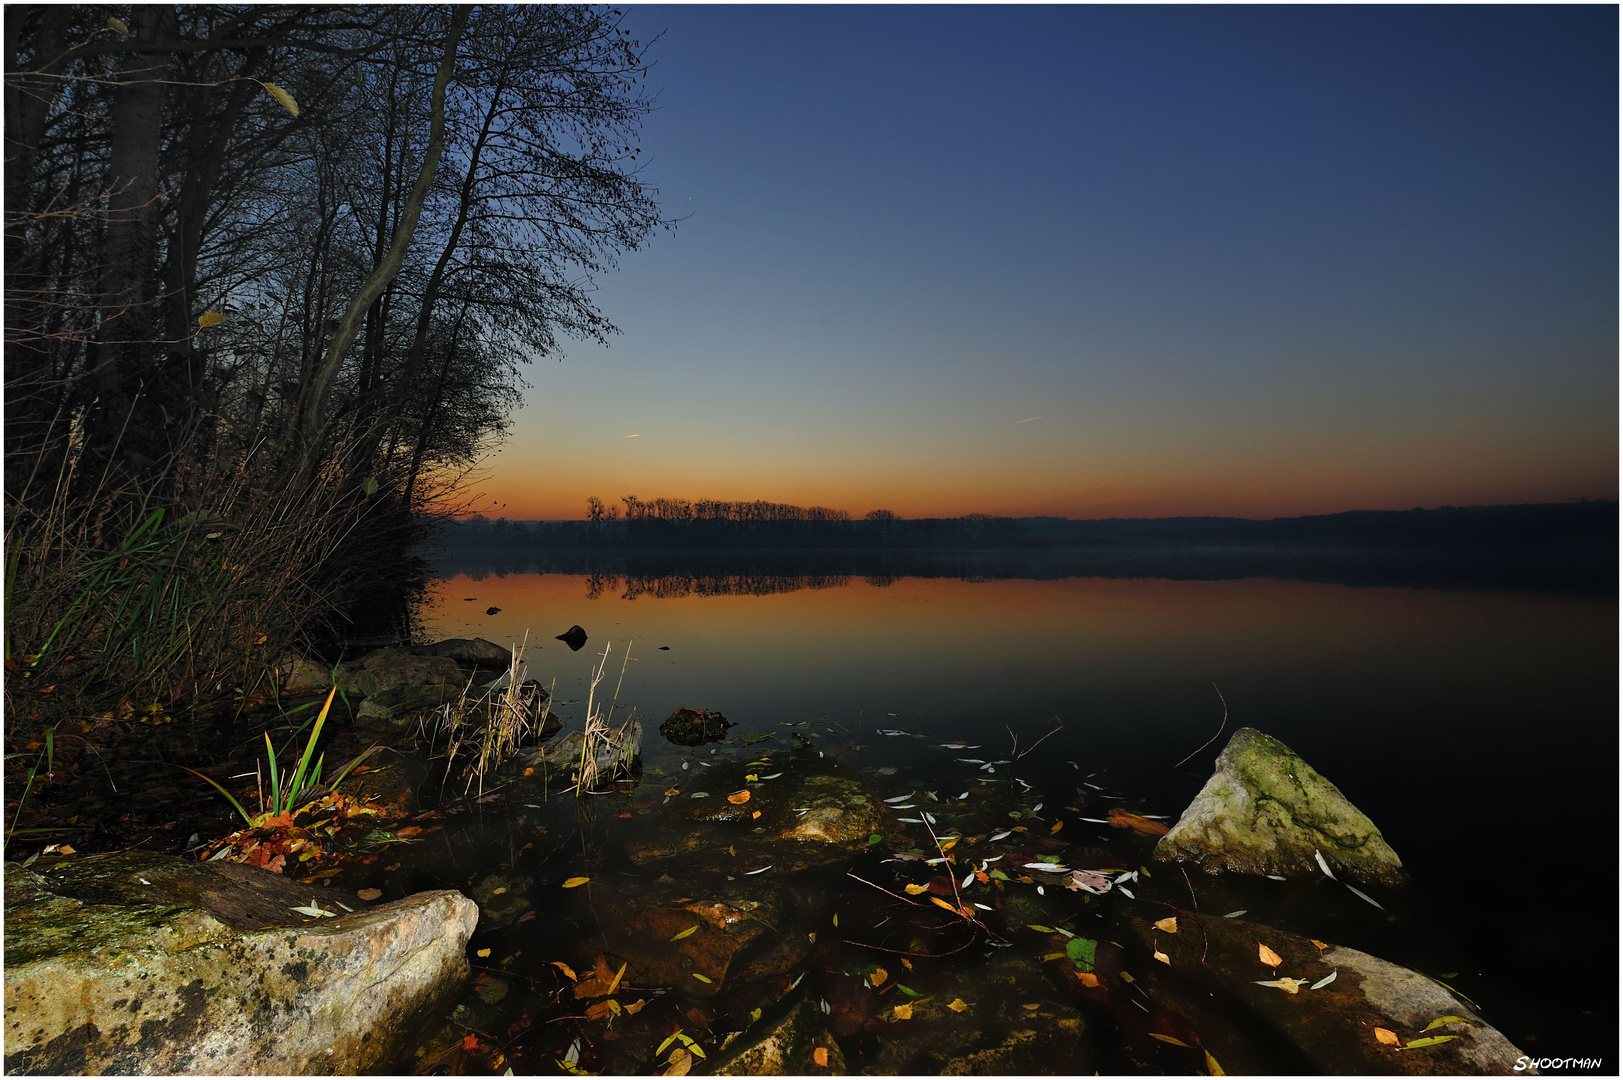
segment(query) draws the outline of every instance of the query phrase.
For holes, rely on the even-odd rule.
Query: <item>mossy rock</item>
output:
[[[1236,732],[1216,763],[1216,771],[1155,850],[1155,859],[1195,863],[1212,874],[1224,870],[1261,875],[1300,876],[1322,873],[1314,854],[1321,855],[1332,869],[1357,881],[1399,885],[1405,880],[1401,861],[1384,839],[1377,827],[1330,782],[1281,742],[1253,728],[1243,728]]]

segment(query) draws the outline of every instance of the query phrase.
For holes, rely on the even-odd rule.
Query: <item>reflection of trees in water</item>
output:
[[[752,573],[728,574],[668,573],[652,575],[625,574],[621,599],[632,600],[642,596],[664,599],[693,596],[772,595],[807,589],[820,589],[847,586],[851,576],[834,574]],[[587,577],[587,599],[597,599],[607,591],[620,588],[621,577],[613,575],[592,574]]]

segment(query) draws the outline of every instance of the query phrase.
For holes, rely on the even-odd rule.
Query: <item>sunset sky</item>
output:
[[[606,347],[579,342],[527,369],[532,386],[472,508],[508,518],[580,518],[587,495],[759,499],[916,516],[986,513],[1083,517],[1215,514],[1262,516],[1618,495],[1618,13],[1615,7],[633,7],[629,23],[651,47],[659,109],[645,124],[644,174],[678,223],[601,280],[596,300],[623,332]]]

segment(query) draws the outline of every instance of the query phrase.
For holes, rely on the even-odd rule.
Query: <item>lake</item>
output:
[[[1209,776],[1212,762],[1235,727],[1254,726],[1288,743],[1374,820],[1413,875],[1413,904],[1401,914],[1347,928],[1343,943],[1449,979],[1528,1054],[1616,1058],[1617,1020],[1618,615],[1615,589],[1544,591],[1354,586],[1256,576],[1222,581],[1120,576],[976,579],[813,573],[735,574],[713,568],[653,575],[459,572],[433,582],[423,622],[428,637],[480,636],[505,645],[527,639],[531,676],[556,684],[555,713],[579,727],[590,666],[611,646],[602,693],[613,693],[629,648],[617,702],[646,721],[645,767],[668,777],[703,752],[668,744],[654,729],[678,706],[720,710],[744,732],[817,719],[917,777],[950,785],[953,763],[933,743],[964,739],[1000,759],[1058,728],[1022,765],[1035,786],[1073,790],[1080,775],[1096,775],[1174,818]],[[577,623],[590,637],[579,653],[553,638]],[[879,736],[881,728],[928,735],[928,741]],[[1178,766],[1217,732],[1227,710],[1223,736]]]

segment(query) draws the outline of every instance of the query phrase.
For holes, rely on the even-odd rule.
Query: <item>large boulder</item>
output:
[[[338,674],[340,688],[348,694],[367,697],[404,687],[446,687],[460,690],[468,681],[454,659],[438,656],[415,656],[398,649],[382,649],[360,660],[341,665]]]
[[[509,667],[513,658],[510,651],[485,639],[479,638],[466,639],[453,637],[430,645],[415,647],[412,651],[419,655],[447,657],[461,664],[483,667]]]
[[[1316,853],[1334,869],[1357,881],[1399,885],[1405,880],[1401,862],[1371,820],[1349,802],[1335,786],[1279,741],[1249,727],[1238,730],[1217,760],[1214,774],[1155,848],[1155,859],[1195,863],[1214,875],[1224,869],[1247,874],[1293,876],[1320,874]]]
[[[275,874],[225,861],[202,863],[156,854],[124,853],[61,863],[46,873],[7,864],[5,878],[5,1069],[23,1074],[250,1074],[359,1073],[383,1061],[418,1022],[459,989],[469,970],[463,951],[478,914],[473,902],[453,891],[428,892],[347,914],[326,890],[299,885]],[[312,917],[292,909],[314,905],[336,917]]]
[[[423,714],[459,697],[463,689],[458,684],[448,682],[429,685],[404,685],[388,688],[366,696],[356,711],[355,726],[359,729],[389,734],[406,734],[415,730],[423,718]]]
[[[1315,941],[1272,927],[1226,918],[1179,916],[1176,934],[1151,924],[1164,910],[1149,914],[1129,916],[1118,940],[1137,939],[1134,973],[1162,1008],[1179,1015],[1229,1074],[1299,1072],[1353,1075],[1509,1075],[1531,1071],[1517,1064],[1523,1053],[1449,989],[1417,972],[1348,947]],[[1259,960],[1259,945],[1266,945],[1281,961],[1276,969]],[[1296,992],[1271,984],[1290,978]],[[1187,1064],[1199,1068],[1200,1054],[1191,1052]],[[1152,960],[1154,951],[1166,957],[1164,964]],[[1386,1043],[1376,1033],[1377,1027],[1389,1033]],[[1274,1057],[1259,1056],[1272,1045]]]
[[[332,685],[331,669],[294,654],[287,654],[279,663],[276,670],[279,687],[283,693],[293,696],[299,696],[326,692]]]

